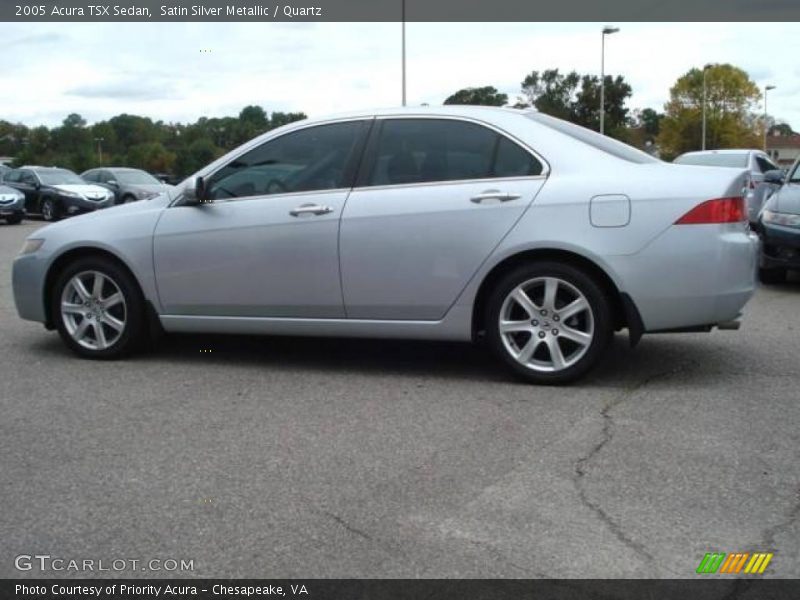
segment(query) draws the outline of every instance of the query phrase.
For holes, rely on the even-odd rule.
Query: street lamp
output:
[[[766,85],[764,92],[764,151],[767,152],[767,139],[768,125],[767,98],[767,92],[777,88],[773,85]]]
[[[105,139],[102,137],[98,137],[93,140],[97,142],[98,156],[98,163],[102,164],[102,143]]]
[[[605,36],[618,32],[620,28],[606,26],[602,29],[601,44],[601,87],[600,110],[600,133],[604,135],[604,121],[605,113],[604,90],[604,79],[605,75],[604,70],[604,56]]]
[[[407,102],[406,101],[406,15],[406,4],[405,0],[402,0],[402,13],[401,17],[402,23],[401,49],[402,57],[402,106],[405,107]]]
[[[706,119],[707,91],[706,80],[707,70],[713,66],[710,64],[706,64],[703,68],[703,88],[702,111],[702,150],[706,150],[706,133],[707,123]]]

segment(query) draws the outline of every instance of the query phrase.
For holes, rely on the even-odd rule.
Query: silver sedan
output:
[[[514,373],[536,383],[562,383],[576,379],[596,364],[615,331],[627,328],[633,344],[646,332],[733,329],[755,286],[757,242],[749,233],[743,198],[744,171],[666,164],[633,148],[593,132],[533,111],[452,106],[389,110],[302,121],[269,132],[211,163],[171,193],[44,227],[27,240],[13,267],[13,285],[18,315],[57,330],[70,349],[85,358],[116,358],[140,348],[155,331],[471,340],[482,339]]]

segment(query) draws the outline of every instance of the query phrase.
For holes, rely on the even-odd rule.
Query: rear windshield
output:
[[[620,159],[635,163],[642,164],[656,163],[660,161],[652,156],[631,146],[594,131],[542,113],[532,112],[526,113],[526,117],[586,144]]]
[[[679,164],[705,166],[714,166],[738,168],[746,168],[748,164],[748,155],[745,153],[710,153],[706,154],[685,154],[678,157],[673,162]]]

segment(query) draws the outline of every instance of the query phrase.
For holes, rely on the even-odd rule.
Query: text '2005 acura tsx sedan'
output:
[[[471,341],[480,338],[516,373],[537,383],[562,383],[578,378],[596,363],[615,331],[627,328],[634,343],[646,332],[734,328],[755,286],[757,239],[749,233],[743,198],[744,171],[667,164],[622,143],[538,112],[476,107],[445,107],[388,110],[301,121],[271,131],[213,162],[170,193],[45,227],[29,237],[13,266],[14,295],[19,316],[58,330],[65,343],[83,358],[116,358],[138,348],[153,331],[406,338]]]

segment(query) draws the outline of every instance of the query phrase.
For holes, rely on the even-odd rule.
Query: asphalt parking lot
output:
[[[24,238],[42,224],[28,221],[19,226],[0,225],[0,452],[0,577],[84,576],[333,577],[691,577],[705,552],[775,552],[766,576],[800,577],[800,280],[760,289],[748,306],[741,331],[647,337],[632,351],[619,334],[600,368],[581,384],[563,388],[535,387],[513,381],[482,349],[460,344],[339,340],[186,336],[166,338],[157,351],[122,362],[88,362],[72,357],[54,333],[16,317],[10,285],[10,265]],[[194,571],[100,573],[17,571],[15,556],[36,553],[71,559],[193,559]]]

